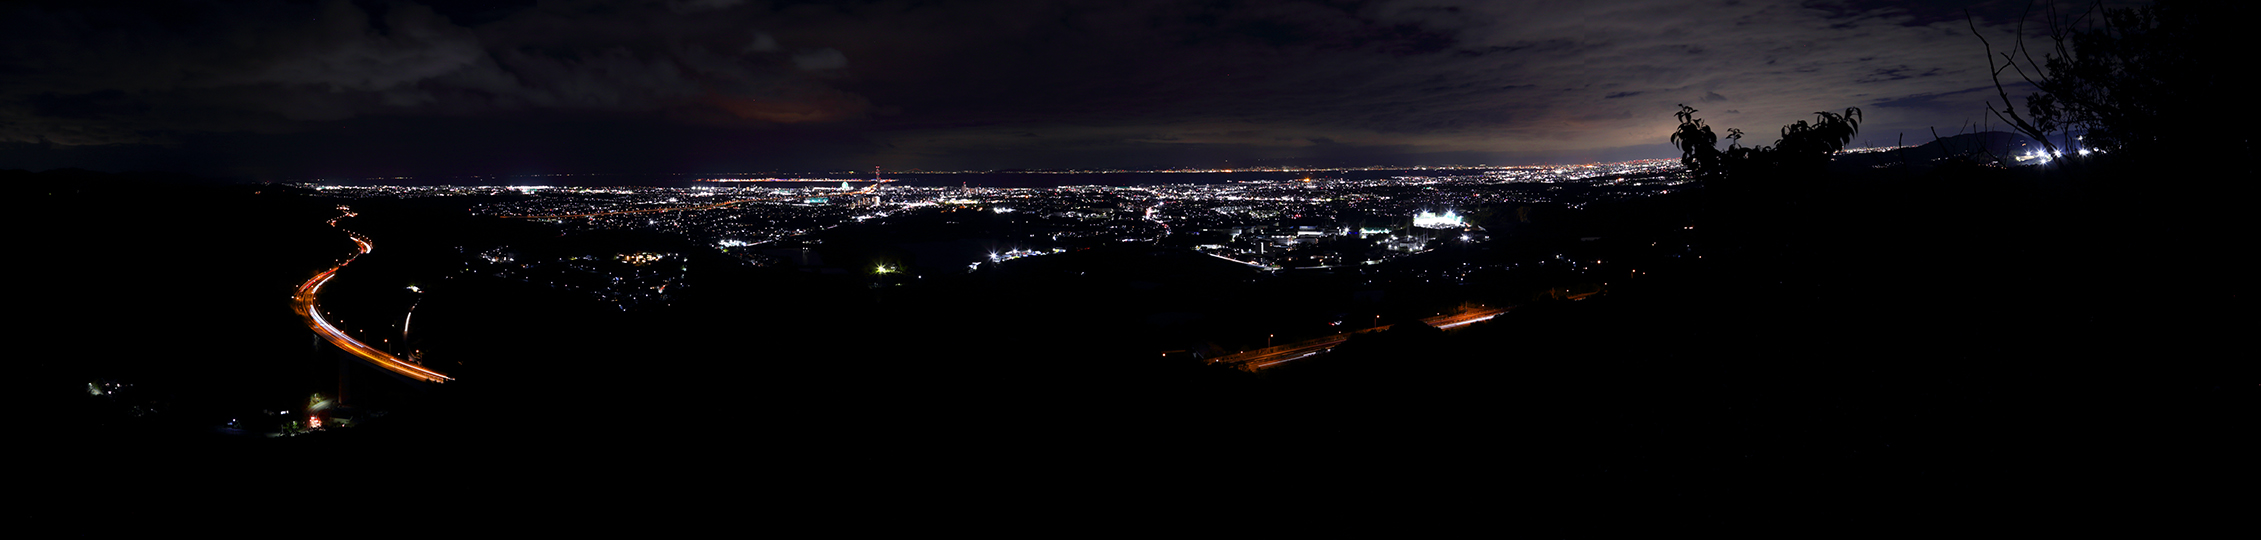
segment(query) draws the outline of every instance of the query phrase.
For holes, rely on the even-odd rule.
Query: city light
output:
[[[1414,227],[1437,229],[1445,229],[1460,228],[1464,226],[1463,218],[1450,209],[1441,214],[1425,211],[1414,215],[1412,222]]]

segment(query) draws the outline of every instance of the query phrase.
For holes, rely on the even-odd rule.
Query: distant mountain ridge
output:
[[[1995,159],[2014,160],[2014,156],[2040,151],[2042,145],[2030,138],[2018,133],[1991,131],[1976,133],[1969,133],[1936,139],[1927,143],[1899,151],[1839,155],[1834,158],[1833,167],[1876,167],[1897,164],[1904,160],[1918,167],[1950,158],[1961,157],[1983,162]]]

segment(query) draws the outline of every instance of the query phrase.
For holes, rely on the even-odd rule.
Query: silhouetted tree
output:
[[[1671,141],[1683,151],[1682,162],[1687,169],[1700,175],[1713,175],[1721,172],[1721,163],[1725,155],[1716,148],[1719,137],[1700,119],[1693,118],[1697,110],[1683,104],[1675,117],[1681,122],[1678,130],[1672,135]],[[1731,130],[1732,138],[1739,138],[1741,133],[1737,130]]]
[[[2250,134],[2223,120],[2228,116],[2223,110],[2236,97],[2230,86],[2243,78],[2234,67],[2242,64],[2229,55],[2239,54],[2238,31],[2229,26],[2246,21],[2244,3],[2229,2],[2182,3],[2162,0],[2136,8],[2106,9],[2097,4],[2077,14],[2059,17],[2053,4],[2043,4],[2050,48],[2039,61],[2031,56],[2020,21],[2016,41],[2008,51],[1997,53],[1983,36],[2001,103],[1998,111],[1990,100],[1988,110],[2026,135],[2042,142],[2050,153],[2059,152],[2056,142],[2071,143],[2073,131],[2083,132],[2082,146],[2151,156],[2171,147],[2205,148],[2219,155],[2226,143],[2240,157],[2250,155]],[[2025,114],[2020,116],[2000,78],[2004,71],[2013,71],[2040,91],[2027,97]],[[2048,135],[2058,133],[2055,143]]]
[[[1738,145],[1744,132],[1730,127],[1727,137],[1730,147],[1724,152],[1716,148],[1719,137],[1701,119],[1693,118],[1696,110],[1683,104],[1676,116],[1682,124],[1670,139],[1683,150],[1683,164],[1698,175],[1738,177],[1772,176],[1788,172],[1819,172],[1832,154],[1843,149],[1857,133],[1862,116],[1859,108],[1848,108],[1842,113],[1816,112],[1817,118],[1812,124],[1802,120],[1782,127],[1780,139],[1770,146],[1746,147]]]

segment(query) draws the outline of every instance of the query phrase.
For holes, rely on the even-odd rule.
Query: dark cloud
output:
[[[958,167],[1195,165],[1230,159],[1414,162],[1485,157],[1668,155],[1662,141],[1678,103],[1736,102],[1735,117],[1769,124],[1724,126],[1764,132],[1819,110],[1871,107],[1867,130],[1878,133],[1960,124],[1985,96],[1967,90],[1989,86],[1983,55],[1955,3],[1755,1],[1702,6],[1660,1],[1516,4],[1441,1],[1309,2],[753,2],[737,0],[361,2],[266,0],[125,5],[27,1],[0,9],[0,103],[0,156],[29,163],[77,164],[89,156],[228,170],[349,172],[304,156],[430,172],[544,166],[666,171],[689,167]],[[2005,35],[2024,5],[1982,1],[1971,10],[1984,31]],[[415,136],[421,130],[452,130],[449,145],[427,146],[379,139]]]
[[[835,70],[847,67],[847,59],[841,51],[831,48],[821,48],[792,55],[792,63],[800,69],[810,71]]]
[[[859,116],[865,103],[793,72],[843,68],[846,59],[836,49],[818,48],[789,59],[771,53],[777,41],[764,33],[733,32],[725,42],[704,31],[729,26],[675,14],[732,8],[737,2],[682,2],[600,9],[563,5],[531,6],[472,29],[417,3],[375,3],[373,9],[342,0],[307,3],[268,2],[184,4],[168,15],[136,10],[72,10],[37,4],[19,7],[5,23],[15,36],[31,36],[4,56],[8,71],[30,75],[0,82],[0,99],[16,103],[0,141],[100,144],[156,142],[142,132],[193,133],[319,129],[315,124],[368,115],[460,115],[538,109],[567,113],[660,111],[681,108],[703,108],[759,123]],[[140,103],[140,115],[58,115],[32,101],[48,103],[86,102],[70,96],[101,96],[104,103]]]

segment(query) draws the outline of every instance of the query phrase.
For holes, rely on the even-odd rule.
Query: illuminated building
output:
[[[1422,228],[1443,229],[1460,228],[1464,226],[1463,218],[1449,209],[1441,215],[1425,211],[1416,214],[1413,218],[1413,226]]]

